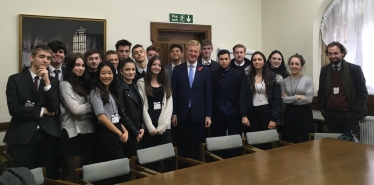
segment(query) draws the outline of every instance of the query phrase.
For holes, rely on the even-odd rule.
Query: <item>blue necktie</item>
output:
[[[188,67],[190,67],[189,76],[190,89],[192,87],[194,76],[194,69],[193,71],[194,66],[192,64]]]
[[[192,87],[194,76],[193,66],[194,67],[193,65],[188,66],[190,67],[189,76],[190,89],[191,87],[192,89]],[[189,107],[191,107],[191,96],[189,102]]]

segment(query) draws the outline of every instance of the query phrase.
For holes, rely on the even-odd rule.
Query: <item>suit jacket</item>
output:
[[[10,123],[9,127],[4,138],[4,142],[9,144],[24,145],[28,143],[32,137],[38,125],[49,134],[56,137],[61,137],[61,127],[58,116],[59,115],[51,116],[44,115],[40,117],[42,107],[46,107],[49,112],[57,112],[59,109],[59,82],[56,78],[49,76],[51,87],[48,91],[44,91],[45,82],[41,79],[40,81],[39,88],[37,92],[34,88],[33,80],[29,70],[20,73],[12,75],[8,78],[6,89],[7,103],[9,112],[12,117]],[[34,106],[25,107],[27,101],[35,102]]]
[[[187,62],[186,62],[174,67],[171,83],[172,88],[173,92],[173,115],[177,115],[178,121],[184,121],[187,119],[189,107],[189,100],[191,100],[191,113],[193,122],[205,122],[205,117],[212,117],[212,104],[211,73],[209,68],[204,66],[198,62],[196,68],[193,84],[191,88],[189,82],[187,68]]]
[[[212,72],[216,70],[220,67],[217,61],[211,60],[211,65],[210,63],[211,67],[210,69]],[[199,62],[202,63],[202,59],[200,59]]]
[[[244,74],[238,70],[234,69],[230,69],[232,74],[232,77],[229,83],[229,87],[228,96],[230,101],[235,109],[236,114],[239,115],[240,111],[240,103],[241,89],[246,87],[247,82]],[[217,105],[216,104],[218,94],[220,86],[220,77],[223,72],[224,69],[220,68],[212,72],[212,94],[213,110],[218,109]]]
[[[136,69],[136,75],[133,80],[133,83],[136,84],[139,79],[144,77],[144,75],[137,70],[137,67]]]
[[[123,114],[120,114],[121,118],[121,121],[128,131],[131,136],[135,136],[135,137],[139,135],[139,130],[145,128],[144,122],[142,117],[143,115],[143,107],[144,105],[143,100],[140,94],[136,85],[135,86],[136,92],[131,91],[131,90],[128,84],[122,80],[120,80],[119,83],[120,88],[123,95],[123,108],[119,111]],[[136,93],[140,98],[141,101],[139,105],[139,103],[136,97]]]
[[[350,74],[350,77],[352,80],[355,91],[356,97],[356,105],[353,110],[357,112],[357,113],[361,113],[365,116],[367,116],[369,112],[366,103],[368,97],[368,93],[366,85],[366,81],[363,73],[360,66],[347,62],[347,66]],[[322,67],[320,73],[319,82],[318,97],[319,109],[322,110],[325,106],[327,101],[326,90],[326,84],[328,65]],[[333,64],[328,64],[331,65]]]
[[[165,72],[167,76],[169,84],[171,84],[172,74],[173,70],[172,65],[172,63],[170,63],[166,65],[165,68]]]

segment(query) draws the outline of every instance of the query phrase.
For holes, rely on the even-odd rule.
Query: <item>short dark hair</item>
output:
[[[148,47],[147,46],[146,52],[149,53],[147,52],[152,50],[158,52],[159,52],[159,48],[157,46],[153,45],[152,45]]]
[[[343,55],[343,59],[346,55],[347,53],[346,47],[345,49],[344,45],[339,42],[335,41],[334,41],[329,44],[327,46],[325,50],[325,54],[328,55],[328,48],[336,46],[340,49],[340,51]]]
[[[123,39],[118,41],[117,42],[115,45],[116,50],[118,50],[118,47],[121,46],[129,46],[130,49],[132,44],[132,43],[127,40]]]
[[[230,59],[230,52],[228,50],[224,49],[223,49],[219,51],[217,55],[218,59],[221,55],[227,54],[228,54],[228,55]]]
[[[180,49],[182,53],[183,51],[182,45],[181,47],[179,44],[172,44],[170,47],[170,51],[174,48],[176,47]]]
[[[127,58],[121,61],[120,62],[119,66],[120,72],[122,70],[125,65],[125,64],[129,63],[133,63],[136,67],[135,61],[130,58]]]
[[[40,50],[42,50],[48,52],[52,55],[53,52],[52,51],[47,45],[37,45],[33,47],[30,53],[31,53],[31,55],[35,57]]]
[[[213,48],[212,43],[210,40],[204,39],[206,40],[202,40],[201,43],[201,47],[208,46],[212,46]]]
[[[133,54],[134,49],[135,49],[140,47],[144,49],[142,45],[138,44],[134,45],[134,46],[131,51],[132,51]]]
[[[97,54],[95,53],[99,54],[100,59],[102,59],[102,54],[99,50],[95,49],[90,49],[86,51],[84,55],[86,59],[91,55],[93,54]]]
[[[297,53],[293,55],[289,58],[288,63],[289,66],[290,64],[290,60],[293,58],[298,58],[300,60],[301,66],[304,66],[305,65],[305,61],[302,55],[300,55]]]
[[[67,48],[65,44],[66,43],[61,42],[63,41],[56,40],[52,40],[54,41],[50,41],[47,45],[50,49],[51,47],[52,52],[55,53],[59,50],[63,50],[65,55],[67,55]]]
[[[105,57],[104,57],[106,61],[106,58],[109,54],[110,55],[114,54],[118,56],[117,52],[116,52],[113,50],[109,50],[105,53]]]

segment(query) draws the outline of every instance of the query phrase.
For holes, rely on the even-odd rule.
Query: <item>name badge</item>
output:
[[[33,107],[35,103],[28,100],[27,101],[25,105],[27,107]]]
[[[152,103],[154,104],[154,110],[160,110],[161,108],[161,102],[156,102]]]
[[[116,113],[116,115],[112,115],[112,120],[111,118],[112,122],[113,123],[118,123],[119,121],[119,117]]]
[[[339,94],[339,87],[335,87],[333,88],[334,94]]]

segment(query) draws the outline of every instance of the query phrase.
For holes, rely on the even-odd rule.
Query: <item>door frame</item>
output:
[[[151,31],[151,40],[152,44],[157,46],[158,44],[158,38],[159,32],[167,31],[188,33],[204,34],[204,38],[210,40],[211,42],[211,25],[204,25],[186,24],[166,23],[156,22],[152,22],[150,23]]]

